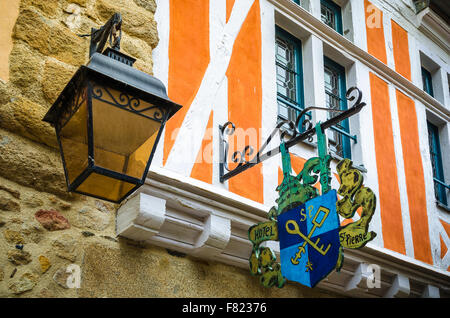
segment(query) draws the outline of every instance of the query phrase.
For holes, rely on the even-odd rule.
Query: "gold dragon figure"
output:
[[[346,219],[352,218],[358,209],[362,208],[361,214],[359,220],[348,224],[340,228],[339,233],[341,246],[340,253],[336,268],[339,271],[343,263],[343,247],[347,248],[356,249],[364,246],[376,237],[376,233],[372,231],[368,232],[368,227],[376,208],[376,196],[370,188],[363,186],[363,177],[360,171],[354,168],[350,159],[344,159],[338,163],[336,169],[338,173],[341,183],[337,193],[342,197],[336,204],[337,211],[339,215]]]

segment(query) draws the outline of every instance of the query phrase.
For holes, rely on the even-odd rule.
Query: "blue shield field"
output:
[[[277,219],[280,245],[281,268],[282,274],[287,280],[294,281],[309,287],[313,287],[330,273],[334,269],[338,259],[340,245],[338,229],[339,229],[339,219],[336,210],[336,201],[337,199],[336,190],[332,190],[323,195],[310,200],[299,206],[293,209],[280,214]]]

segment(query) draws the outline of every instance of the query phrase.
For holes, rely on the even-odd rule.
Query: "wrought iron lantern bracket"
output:
[[[242,151],[235,151],[231,157],[231,160],[238,165],[234,169],[230,169],[228,164],[229,150],[229,146],[226,135],[230,136],[234,134],[236,127],[232,122],[227,122],[223,125],[219,126],[220,146],[219,177],[221,183],[272,157],[281,152],[281,145],[264,153],[263,152],[275,135],[279,132],[281,141],[286,150],[302,141],[307,140],[311,141],[314,134],[320,135],[324,133],[326,129],[330,128],[342,121],[358,113],[367,104],[362,101],[362,92],[356,87],[351,87],[346,94],[347,100],[354,103],[351,107],[344,111],[340,110],[334,110],[329,108],[313,106],[305,108],[297,117],[295,123],[291,121],[287,120],[280,121],[267,139],[253,158],[247,161],[248,157],[253,155],[254,149],[250,145],[246,145]],[[302,121],[303,132],[299,132],[299,125],[302,118],[305,114],[312,110],[324,110],[330,112],[338,112],[339,114],[324,122],[318,122],[314,128],[310,120],[306,119]],[[323,135],[319,143],[319,156],[326,156],[327,152],[326,147],[325,138]],[[287,125],[293,133],[288,140],[284,140],[288,132],[279,130]]]
[[[120,50],[120,44],[122,32],[121,28],[122,24],[122,18],[120,13],[114,13],[108,21],[102,26],[98,29],[92,28],[90,34],[78,35],[81,37],[91,37],[89,53],[89,58],[95,53],[102,53],[108,39],[110,44],[111,48],[118,51]]]

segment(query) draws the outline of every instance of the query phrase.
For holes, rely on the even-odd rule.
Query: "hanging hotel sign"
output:
[[[330,166],[331,157],[327,150],[327,142],[324,130],[359,112],[366,103],[361,102],[362,94],[359,89],[352,87],[347,93],[347,99],[354,102],[353,106],[323,123],[317,123],[314,128],[308,119],[301,124],[307,127],[303,133],[298,132],[299,122],[305,113],[313,109],[325,109],[318,107],[309,107],[300,113],[295,124],[286,120],[280,123],[252,160],[245,161],[244,156],[233,155],[232,159],[241,158],[234,170],[227,169],[228,145],[224,137],[225,133],[231,135],[234,131],[234,125],[228,122],[221,129],[221,148],[223,160],[220,167],[220,176],[222,182],[278,153],[282,155],[283,181],[276,189],[279,194],[277,205],[271,208],[268,214],[269,221],[256,224],[249,228],[248,235],[253,247],[249,260],[251,274],[258,277],[264,287],[283,287],[287,281],[294,281],[309,287],[314,287],[334,270],[339,271],[344,263],[344,248],[358,249],[362,247],[375,238],[376,233],[368,230],[370,221],[374,213],[376,205],[376,197],[371,190],[363,185],[363,177],[360,171],[352,167],[352,160],[344,159],[336,167],[341,184],[337,191],[330,188],[331,177]],[[302,140],[311,139],[314,133],[317,137],[318,155],[306,161],[302,170],[297,176],[291,174],[291,162],[288,148]],[[280,146],[263,154],[260,154],[283,125],[288,125],[294,133],[286,142],[282,132]],[[269,241],[280,241],[280,256],[279,263],[273,250],[262,243]],[[358,221],[350,222],[357,210],[361,213]],[[340,226],[340,217],[348,221],[345,226]],[[244,152],[253,153],[251,147],[247,146]],[[320,192],[314,185],[320,181]],[[357,92],[357,96],[352,96],[352,92]],[[225,129],[231,125],[232,129]]]
[[[374,194],[369,188],[362,186],[363,178],[360,171],[352,167],[352,162],[346,158],[337,165],[337,169],[341,182],[338,190],[330,190],[320,195],[318,190],[313,186],[317,180],[317,175],[309,175],[313,171],[319,171],[313,163],[320,164],[321,158],[312,158],[306,162],[302,171],[296,177],[290,174],[291,168],[289,154],[282,143],[282,153],[284,180],[277,188],[280,194],[277,200],[278,206],[271,209],[269,213],[270,221],[257,224],[249,228],[249,238],[253,245],[252,253],[249,261],[251,274],[260,277],[260,282],[267,287],[276,286],[282,288],[287,280],[296,282],[309,287],[313,287],[335,269],[339,271],[343,264],[344,254],[344,248],[360,248],[376,237],[376,233],[367,230],[375,209],[376,199]],[[277,263],[276,256],[270,248],[261,246],[264,241],[280,241],[280,263]],[[345,219],[352,219],[357,209],[362,209],[360,220],[340,227],[339,216]],[[325,161],[329,164],[329,158],[325,157]],[[322,189],[327,188],[321,184]]]

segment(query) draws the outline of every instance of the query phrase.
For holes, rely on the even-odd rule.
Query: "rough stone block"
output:
[[[48,20],[42,16],[39,12],[28,7],[29,8],[23,8],[20,12],[13,30],[13,37],[16,39],[22,40],[33,48],[37,50],[43,54],[48,55],[49,53],[48,38],[50,34],[50,30],[51,28],[48,23]]]
[[[39,277],[35,274],[27,272],[22,275],[19,280],[10,283],[8,287],[15,294],[21,294],[27,291],[29,291],[33,289],[36,285],[39,279]]]
[[[21,234],[17,231],[6,229],[3,233],[4,236],[6,241],[9,243],[14,244],[21,244],[25,243],[24,239]]]
[[[27,187],[31,187],[38,191],[52,193],[64,198],[68,198],[73,197],[67,191],[63,169],[59,153],[55,150],[38,144],[19,136],[0,129],[0,176]]]
[[[156,4],[154,0],[134,0],[135,3],[139,6],[144,8],[149,11],[153,13],[155,13],[156,9]]]
[[[54,103],[59,95],[75,73],[77,69],[73,66],[58,62],[57,60],[49,59],[45,63],[43,72],[42,85],[42,90],[45,98],[52,104]]]
[[[13,31],[14,38],[24,41],[30,46],[39,52],[44,55],[53,57],[68,64],[75,65],[80,65],[85,64],[88,54],[89,41],[79,37],[68,28],[57,22],[47,19],[38,12],[29,8],[25,8],[20,13]]]
[[[86,7],[88,4],[89,0],[69,0],[70,3],[74,3],[79,5],[83,7]]]
[[[21,3],[21,7],[24,8],[29,8],[27,7],[33,6],[41,11],[46,15],[50,17],[56,17],[59,13],[60,15],[60,5],[61,1],[57,0],[22,0]]]
[[[0,120],[0,127],[19,134],[22,136],[57,149],[58,147],[56,136],[54,129],[47,123],[42,121],[42,119],[48,110],[40,104],[31,101],[23,97],[17,97],[11,102],[3,106],[0,110],[1,119]]]
[[[134,38],[125,34],[123,34],[121,42],[121,49],[125,52],[138,60],[142,60],[146,63],[152,64],[152,47],[142,40],[137,38]]]
[[[0,210],[14,212],[20,212],[20,204],[13,199],[10,198],[8,194],[7,195],[4,191],[0,191]]]
[[[89,40],[85,38],[80,38],[69,29],[61,24],[54,24],[51,28],[48,37],[49,56],[53,57],[65,63],[77,66],[83,65],[87,62],[89,51]]]
[[[40,264],[41,270],[42,273],[48,272],[47,271],[51,266],[50,260],[46,257],[42,255],[38,258]]]
[[[8,260],[15,265],[25,265],[31,262],[32,261],[31,256],[29,252],[17,249],[13,249],[15,250],[10,250],[7,252]]]
[[[55,210],[39,210],[39,211],[35,213],[35,217],[38,222],[46,229],[50,231],[64,230],[70,228],[70,226],[69,222],[59,211]]]
[[[35,101],[41,100],[42,94],[40,84],[42,71],[44,63],[42,54],[38,53],[22,42],[16,42],[9,56],[10,68],[10,80],[12,84],[20,90],[21,95],[26,96]],[[17,98],[17,94],[14,94],[8,101]]]
[[[94,208],[87,206],[83,206],[79,211],[73,218],[71,216],[70,220],[72,225],[81,228],[86,228],[94,230],[101,231],[107,228],[111,221],[112,215],[106,213]]]
[[[5,185],[1,184],[0,185],[0,190],[7,192],[15,198],[18,199],[20,199],[20,192],[9,187]]]
[[[56,252],[56,255],[61,258],[66,259],[72,262],[75,262],[77,256],[76,251],[76,241],[72,236],[68,235],[64,235],[59,238],[53,241],[52,246]]]

